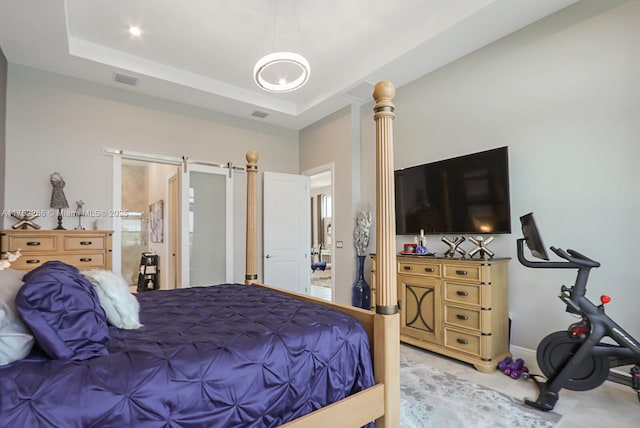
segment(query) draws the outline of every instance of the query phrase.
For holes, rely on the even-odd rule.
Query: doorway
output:
[[[334,223],[334,167],[332,163],[304,171],[302,174],[310,177],[311,215],[311,262],[310,295],[332,301],[334,296],[336,259],[334,255],[334,241],[333,237]]]
[[[177,284],[175,280],[177,268],[171,247],[176,244],[171,239],[176,236],[174,215],[175,209],[175,195],[170,192],[172,178],[176,179],[181,169],[174,165],[123,158],[121,166],[121,210],[128,215],[120,217],[120,258],[121,274],[133,289],[137,284],[142,252],[150,252],[158,255],[158,262],[155,288],[164,289],[176,288]]]

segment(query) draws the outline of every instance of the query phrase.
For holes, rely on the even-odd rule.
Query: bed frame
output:
[[[393,168],[393,139],[392,130],[395,106],[392,101],[395,96],[395,87],[389,81],[382,81],[376,85],[373,92],[376,130],[376,275],[375,312],[329,302],[304,295],[270,287],[258,281],[257,268],[257,169],[258,154],[253,150],[246,154],[247,163],[246,268],[245,284],[266,287],[273,290],[324,305],[351,315],[361,323],[367,332],[371,343],[376,385],[282,426],[290,428],[318,428],[330,426],[359,427],[375,420],[377,427],[396,428],[400,426],[399,333],[400,323],[397,305],[395,223]]]

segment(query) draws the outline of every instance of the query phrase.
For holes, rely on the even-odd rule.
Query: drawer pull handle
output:
[[[92,241],[82,241],[81,240],[80,245],[85,246],[87,246],[92,245]]]
[[[409,271],[413,269],[413,267],[411,266],[404,266],[403,269]]]
[[[80,261],[83,262],[88,262],[92,261],[92,258],[86,257],[88,258],[80,258]]]
[[[468,340],[466,339],[461,338],[457,338],[456,340],[459,344],[466,345],[468,344]]]
[[[467,320],[469,319],[467,315],[458,314],[456,315],[457,319],[462,320]]]
[[[468,275],[468,272],[464,270],[456,270],[456,273],[457,275],[466,276]]]
[[[38,259],[30,259],[26,260],[26,263],[29,264],[36,264],[40,263],[40,260]]]
[[[435,273],[435,269],[430,267],[428,268],[423,269],[427,272],[433,273],[434,271]]]
[[[457,292],[456,290],[456,294],[459,296],[467,296],[470,294],[466,291],[462,291],[458,290]]]
[[[25,245],[30,246],[39,246],[42,244],[38,241],[29,241],[25,243],[27,244]]]

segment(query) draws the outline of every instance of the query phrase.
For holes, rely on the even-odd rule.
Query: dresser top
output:
[[[32,229],[0,229],[0,235],[9,235],[7,234],[16,235],[55,235],[92,234],[112,234],[114,230],[73,230],[75,229],[67,230],[56,230],[40,229],[36,230]]]

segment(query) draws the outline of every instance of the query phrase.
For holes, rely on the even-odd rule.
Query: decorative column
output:
[[[396,279],[396,253],[395,230],[395,201],[393,149],[393,123],[395,107],[392,100],[395,95],[395,87],[391,82],[381,81],[374,87],[373,96],[376,102],[374,109],[374,119],[376,123],[376,193],[377,197],[376,216],[376,278],[379,284],[375,312],[386,315],[398,313]]]
[[[246,155],[247,164],[246,169],[247,174],[246,229],[245,285],[249,285],[257,282],[258,277],[257,272],[257,198],[256,194],[257,190],[257,176],[258,168],[257,164],[259,157],[257,151],[249,151]]]
[[[376,316],[374,320],[375,343],[374,368],[376,381],[385,383],[385,415],[376,421],[376,427],[395,428],[400,427],[400,369],[399,365],[400,341],[400,317],[398,310],[396,279],[395,207],[395,201],[393,149],[393,123],[395,107],[392,100],[395,96],[395,87],[391,82],[381,81],[374,88],[373,97],[376,102],[374,109],[374,119],[376,123],[376,257]]]

